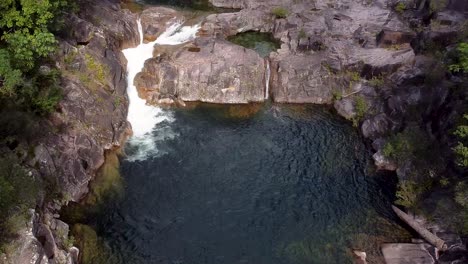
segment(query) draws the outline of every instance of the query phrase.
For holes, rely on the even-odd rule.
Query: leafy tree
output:
[[[10,62],[10,54],[7,50],[1,49],[0,50],[0,95],[12,95],[14,92],[14,88],[22,83],[22,72],[18,69],[13,68]]]
[[[54,35],[49,29],[57,22],[58,14],[67,4],[66,0],[2,0],[0,3],[0,25],[0,95],[12,95],[17,87],[21,85],[25,77],[30,74],[37,64],[38,60],[48,56],[55,50],[57,42]]]

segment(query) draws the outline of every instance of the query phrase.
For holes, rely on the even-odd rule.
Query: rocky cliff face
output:
[[[77,2],[81,10],[76,14],[69,14],[66,18],[67,33],[59,40],[60,49],[55,59],[57,68],[62,72],[61,85],[63,89],[63,98],[59,105],[59,110],[43,122],[57,129],[41,138],[34,150],[35,158],[29,162],[37,168],[37,173],[47,181],[55,184],[64,199],[44,202],[37,212],[32,212],[30,225],[22,231],[18,240],[11,243],[19,246],[1,263],[77,263],[78,248],[68,248],[68,225],[59,220],[57,213],[63,202],[77,201],[87,193],[89,183],[104,162],[104,152],[120,146],[130,131],[130,126],[126,120],[128,104],[126,92],[126,62],[121,53],[122,48],[135,46],[139,41],[135,14],[120,9],[119,1],[92,1],[85,0]],[[48,70],[46,64],[43,69]]]
[[[362,79],[393,73],[403,66],[412,64],[415,59],[415,53],[409,44],[415,35],[393,10],[390,1],[334,1],[333,5],[326,1],[295,1],[289,0],[267,1],[249,1],[211,1],[216,6],[230,8],[243,8],[239,12],[210,15],[203,21],[199,36],[194,42],[172,51],[170,55],[156,58],[165,67],[155,68],[155,63],[148,62],[143,76],[137,81],[137,85],[150,102],[155,103],[164,98],[219,103],[244,103],[262,101],[261,95],[267,81],[270,85],[273,101],[287,103],[331,103],[337,94],[353,94],[362,89]],[[263,61],[253,52],[225,41],[227,37],[248,31],[270,32],[282,42],[281,49],[270,55],[272,74],[271,80],[265,80],[265,67]],[[282,8],[289,14],[284,18],[278,18],[273,14],[275,8]]]

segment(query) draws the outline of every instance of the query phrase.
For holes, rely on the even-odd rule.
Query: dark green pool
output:
[[[95,263],[157,263],[212,264],[249,263],[256,264],[331,263],[351,263],[351,249],[365,250],[370,255],[378,255],[378,243],[391,241],[400,235],[401,230],[391,223],[393,217],[389,210],[389,196],[393,191],[392,176],[373,174],[363,143],[352,127],[322,108],[278,106],[264,107],[258,111],[242,108],[202,106],[191,110],[176,110],[163,115],[171,115],[171,121],[159,123],[151,138],[156,144],[157,151],[149,152],[145,160],[133,161],[123,160],[120,168],[126,186],[122,198],[111,201],[96,215],[87,219],[87,223],[95,228],[112,257]],[[129,157],[138,146],[127,146]]]

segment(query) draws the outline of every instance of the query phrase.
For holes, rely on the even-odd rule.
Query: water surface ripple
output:
[[[148,159],[135,161],[123,160],[121,170],[126,182],[126,191],[123,199],[110,204],[97,221],[98,232],[122,263],[180,263],[189,264],[242,263],[265,264],[302,263],[348,263],[350,259],[348,251],[356,234],[365,233],[371,235],[378,233],[378,229],[369,222],[370,215],[386,215],[388,206],[387,195],[391,191],[376,181],[377,176],[369,175],[367,154],[360,138],[350,126],[321,108],[311,107],[282,107],[275,106],[266,108],[250,118],[239,119],[228,117],[226,108],[200,107],[193,110],[177,110],[170,114],[175,118],[169,123],[171,133],[177,133],[177,137],[165,136],[166,140],[158,141],[157,149],[165,153]]]

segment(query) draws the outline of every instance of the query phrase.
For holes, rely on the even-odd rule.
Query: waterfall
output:
[[[143,68],[146,60],[152,58],[153,49],[155,44],[168,45],[176,45],[184,43],[194,39],[200,27],[200,25],[182,27],[182,22],[173,22],[162,35],[154,41],[149,43],[143,43],[143,31],[141,21],[137,21],[140,40],[140,44],[136,47],[122,50],[123,53],[127,60],[127,92],[129,99],[129,106],[127,120],[132,124],[133,135],[129,140],[130,149],[133,150],[128,157],[129,160],[142,160],[158,153],[156,141],[176,136],[167,125],[173,118],[170,111],[166,111],[158,107],[147,105],[145,100],[140,98],[134,83],[134,78]],[[156,133],[152,132],[157,129]]]
[[[265,100],[269,99],[269,92],[270,80],[271,76],[270,63],[269,59],[265,59],[266,61],[266,65],[265,82]]]

